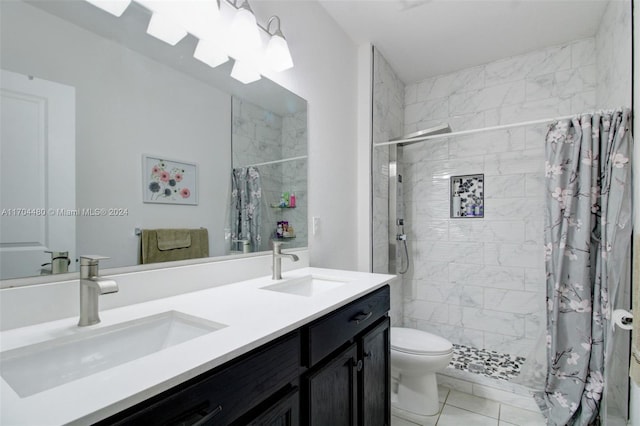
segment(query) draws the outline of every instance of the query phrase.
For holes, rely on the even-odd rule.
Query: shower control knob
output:
[[[406,234],[397,234],[396,239],[398,241],[406,241],[407,239],[407,238]]]

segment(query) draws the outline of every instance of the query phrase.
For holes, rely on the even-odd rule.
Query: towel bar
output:
[[[134,229],[134,235],[139,236],[140,236],[142,232],[142,228],[136,227]],[[198,229],[205,229],[205,227],[201,227]]]

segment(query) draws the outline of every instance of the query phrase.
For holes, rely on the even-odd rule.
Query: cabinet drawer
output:
[[[306,328],[307,339],[305,343],[304,362],[307,367],[311,367],[338,348],[372,325],[390,310],[390,293],[389,286],[387,285],[315,321]]]
[[[286,385],[298,379],[300,366],[300,334],[295,332],[244,356],[240,359],[221,366],[212,373],[205,373],[148,401],[143,402],[115,416],[99,424],[135,425],[226,425],[260,403]]]

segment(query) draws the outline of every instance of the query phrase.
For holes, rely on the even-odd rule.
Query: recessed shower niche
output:
[[[450,218],[484,218],[484,174],[476,174],[474,175],[450,176]]]

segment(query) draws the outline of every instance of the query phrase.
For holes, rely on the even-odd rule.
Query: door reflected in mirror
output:
[[[135,229],[207,229],[209,254],[212,258],[269,249],[268,239],[276,235],[278,223],[288,221],[295,234],[290,247],[306,246],[306,153],[306,101],[265,78],[245,86],[228,76],[234,61],[214,69],[193,58],[197,39],[188,36],[174,47],[146,35],[150,12],[135,3],[118,19],[82,0],[46,1],[22,1],[0,2],[0,62],[2,66],[2,193],[0,211],[18,213],[1,217],[0,280],[53,273],[52,252],[68,252],[68,271],[77,271],[77,257],[82,253],[96,253],[110,257],[105,269],[140,265],[141,240]],[[178,160],[197,165],[198,205],[143,203],[142,155]],[[245,234],[233,236],[232,181],[236,169],[253,165],[263,179],[260,228],[249,235],[261,242],[244,247]],[[61,101],[64,108],[50,108],[49,112],[67,111],[59,126],[53,118],[38,116],[40,105],[25,98],[27,91],[5,86],[5,70],[20,85],[28,87],[47,85],[68,88],[73,105]],[[272,208],[284,194],[295,195],[296,209]],[[240,115],[261,111],[262,116],[232,116],[232,97]],[[257,165],[293,157],[301,158],[272,165]],[[43,133],[45,118],[48,126],[49,135]],[[253,138],[241,139],[246,130]],[[44,213],[27,215],[27,209]],[[266,124],[278,122],[277,129]]]

